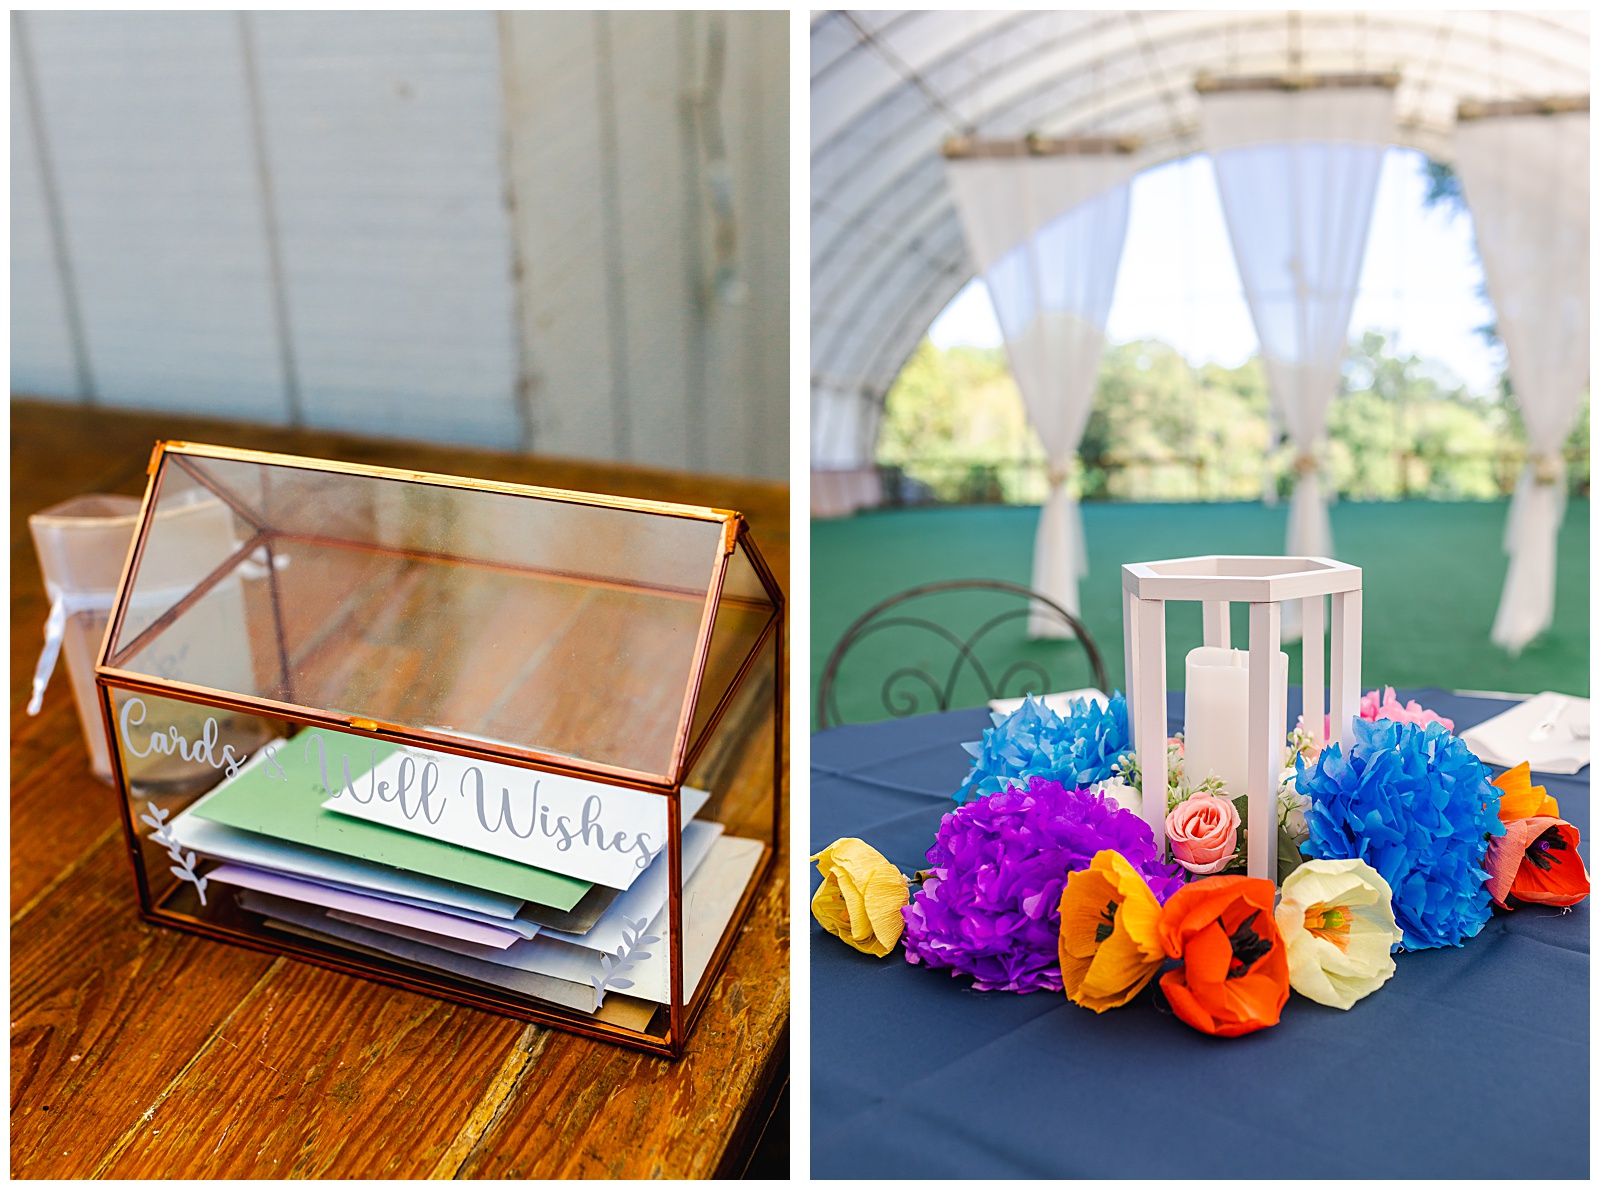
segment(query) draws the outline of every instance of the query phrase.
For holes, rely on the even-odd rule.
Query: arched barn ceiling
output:
[[[819,467],[867,464],[884,394],[933,319],[972,275],[940,151],[944,139],[958,134],[984,137],[1138,135],[1141,168],[1198,151],[1197,74],[1397,71],[1397,141],[1449,161],[1457,102],[1588,93],[1588,20],[1586,12],[1299,12],[866,12],[817,12],[811,21],[811,233],[812,459]]]

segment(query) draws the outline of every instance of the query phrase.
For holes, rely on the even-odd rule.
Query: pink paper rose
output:
[[[1421,726],[1431,722],[1438,722],[1448,731],[1453,733],[1453,721],[1423,707],[1413,699],[1403,705],[1399,702],[1393,687],[1385,687],[1381,699],[1378,690],[1369,691],[1362,696],[1359,709],[1359,718],[1369,721],[1384,719]],[[1324,739],[1334,739],[1331,716],[1324,716]],[[1306,730],[1303,714],[1297,722],[1299,730]]]
[[[1432,722],[1440,723],[1448,732],[1453,732],[1453,721],[1424,708],[1413,699],[1403,705],[1398,701],[1393,687],[1385,687],[1381,698],[1376,690],[1367,692],[1361,699],[1359,715],[1361,719],[1371,721],[1385,719],[1422,726]]]
[[[1167,816],[1165,826],[1174,859],[1191,873],[1203,876],[1218,873],[1232,860],[1237,850],[1240,817],[1232,801],[1224,797],[1197,792],[1178,804]]]

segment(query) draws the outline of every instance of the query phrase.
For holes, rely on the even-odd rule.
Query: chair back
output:
[[[896,666],[881,680],[880,705],[894,718],[951,709],[964,675],[971,674],[985,701],[1031,693],[1042,696],[1056,688],[1041,655],[1075,644],[1081,646],[1094,687],[1108,693],[1106,672],[1098,646],[1080,620],[1051,598],[1019,584],[989,579],[964,579],[925,584],[905,590],[875,605],[853,622],[830,652],[817,692],[817,725],[819,730],[845,723],[837,702],[841,664],[865,639],[890,631],[904,632],[907,645],[896,650],[907,662]],[[996,633],[1005,625],[1027,620],[1035,610],[1062,623],[1077,640],[1017,642],[1015,634]],[[965,611],[934,619],[928,604],[907,608],[914,601],[927,601],[964,592],[982,596],[981,604],[1009,604],[964,633],[951,624],[970,622],[973,599],[943,599],[946,609],[963,604]],[[1059,655],[1049,659],[1059,669],[1069,658]],[[938,660],[925,660],[932,652]]]

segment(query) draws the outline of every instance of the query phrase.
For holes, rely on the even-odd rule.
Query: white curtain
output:
[[[1340,363],[1365,252],[1382,155],[1393,134],[1393,91],[1380,87],[1212,93],[1201,95],[1202,139],[1214,158],[1222,206],[1248,304],[1258,334],[1274,414],[1296,447],[1296,481],[1290,504],[1286,554],[1332,556],[1334,549],[1327,510],[1319,480],[1317,451],[1325,432],[1328,408],[1338,389]],[[1299,602],[1285,608],[1283,639],[1299,639]]]
[[[1455,134],[1458,172],[1474,223],[1477,241],[1513,388],[1526,428],[1530,459],[1517,482],[1503,543],[1511,559],[1490,639],[1514,655],[1553,620],[1557,536],[1564,513],[1566,487],[1561,445],[1571,429],[1589,381],[1589,116],[1586,111],[1556,115],[1501,116],[1460,123]]]
[[[1125,153],[953,161],[948,169],[971,256],[986,279],[1005,340],[1008,355],[1032,425],[1039,435],[1048,459],[1050,490],[1040,515],[1034,550],[1032,586],[1075,614],[1079,611],[1078,581],[1089,570],[1078,503],[1064,482],[1090,413],[1105,338],[1104,331],[1126,232],[1132,163]],[[1071,636],[1058,620],[1036,608],[1030,616],[1028,633],[1035,637]]]

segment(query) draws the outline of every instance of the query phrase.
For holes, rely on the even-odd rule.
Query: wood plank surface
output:
[[[15,400],[12,405],[11,1173],[13,1177],[694,1177],[737,1174],[765,1123],[774,1082],[787,1070],[788,977],[787,836],[682,1060],[673,1063],[249,950],[189,936],[140,921],[113,792],[91,775],[64,667],[55,674],[38,718],[24,713],[48,607],[26,522],[29,514],[83,492],[141,494],[154,440],[174,438],[733,508],[744,512],[780,583],[788,590],[788,492],[778,485],[158,415],[130,414]]]

